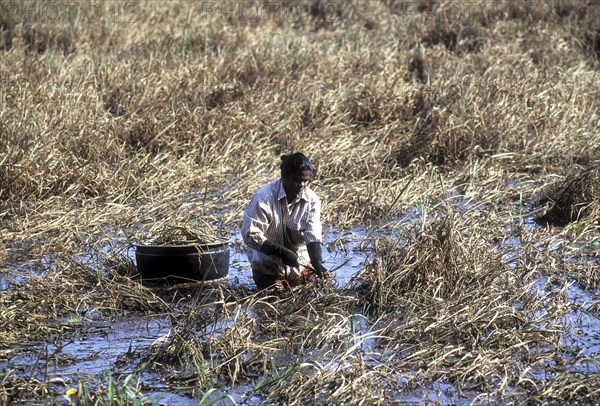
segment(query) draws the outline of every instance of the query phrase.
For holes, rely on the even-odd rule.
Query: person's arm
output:
[[[310,260],[314,270],[318,277],[323,277],[327,275],[327,271],[322,262],[322,249],[321,245],[322,237],[322,227],[320,219],[321,209],[321,204],[319,199],[317,198],[313,203],[307,215],[306,228],[304,235]]]
[[[320,242],[314,242],[307,244],[307,248],[310,260],[314,270],[315,270],[316,275],[320,278],[327,276],[328,272],[326,268],[322,265],[322,248]]]
[[[293,267],[299,267],[298,257],[296,253],[285,247],[281,245],[268,240],[265,240],[260,249],[260,251],[268,255],[273,255],[277,256],[281,259],[284,264]]]
[[[244,243],[249,247],[258,251],[267,239],[266,238],[265,233],[271,220],[271,217],[267,206],[257,201],[253,198],[244,211],[241,232]]]

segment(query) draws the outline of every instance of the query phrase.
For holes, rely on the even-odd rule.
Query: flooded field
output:
[[[312,324],[309,333],[301,332],[302,340],[262,351],[262,368],[251,368],[253,344],[247,343],[231,354],[239,361],[237,376],[224,377],[217,371],[232,360],[217,351],[201,365],[184,356],[173,365],[163,365],[155,356],[183,336],[199,346],[225,339],[231,340],[241,320],[242,328],[274,321],[260,314],[261,293],[257,293],[239,233],[232,233],[229,244],[231,259],[228,277],[217,281],[194,284],[149,287],[153,293],[168,302],[169,311],[147,311],[111,316],[94,307],[80,307],[57,321],[56,327],[69,331],[61,340],[27,342],[12,346],[0,363],[6,379],[21,380],[24,386],[45,384],[46,399],[59,404],[67,404],[82,395],[82,387],[90,391],[109,383],[122,388],[125,398],[155,404],[182,404],[258,405],[271,402],[266,388],[277,388],[294,374],[301,373],[309,379],[316,374],[337,376],[348,368],[360,368],[362,374],[380,374],[383,367],[388,387],[382,395],[386,401],[407,404],[431,403],[436,404],[494,403],[502,400],[498,395],[445,378],[445,373],[425,378],[427,369],[439,362],[449,368],[463,360],[465,342],[447,351],[440,359],[414,363],[410,340],[400,349],[391,344],[385,329],[412,328],[390,320],[376,318],[360,291],[373,266],[386,257],[378,257],[378,243],[393,240],[399,246],[412,243],[402,237],[406,230],[422,228],[421,218],[412,211],[407,217],[378,226],[353,228],[346,231],[330,228],[325,231],[326,263],[333,276],[326,284],[297,291],[279,298],[266,296],[270,310],[285,318],[277,301],[285,302],[298,295],[319,315],[318,302],[328,297],[353,303],[342,314],[329,314],[326,306],[323,316],[330,318],[322,325],[307,313],[301,323]],[[495,315],[485,323],[491,327],[508,305],[511,315],[523,311],[527,301],[538,303],[527,322],[528,329],[539,330],[541,343],[525,339],[510,345],[511,337],[499,337],[507,343],[501,347],[512,354],[508,363],[522,364],[520,376],[509,385],[546,385],[564,376],[592,378],[600,374],[600,290],[565,274],[548,275],[535,271],[519,293],[525,297],[512,303],[498,303]],[[577,257],[566,258],[566,253],[576,249],[572,241],[560,239],[544,245],[539,237],[549,231],[528,217],[523,217],[518,234],[510,224],[503,229],[509,233],[492,248],[512,271],[526,272],[522,265],[533,255],[543,255],[554,260],[566,261],[598,271],[599,259],[592,256],[581,263]],[[44,279],[44,268],[52,268],[52,259],[43,261],[37,273],[31,269],[37,268],[8,262],[2,274],[3,291],[17,290],[32,275]],[[100,249],[109,257],[124,252],[134,262],[133,248],[125,245],[112,244]],[[289,341],[275,328],[270,337],[261,338],[266,344],[271,339]],[[198,392],[196,387],[198,379],[206,379],[210,390]],[[338,342],[333,348],[324,337],[332,334]],[[511,349],[520,345],[528,350],[526,355]],[[507,387],[507,392],[518,396],[518,387]],[[87,264],[94,263],[91,256],[80,256]],[[295,303],[292,315],[304,307]],[[505,374],[506,385],[515,377]],[[463,211],[487,209],[461,207]],[[28,403],[28,395],[22,395],[21,401]],[[469,309],[469,301],[458,304]],[[475,317],[484,309],[474,309]]]
[[[134,374],[140,385],[137,393],[149,402],[160,404],[198,404],[203,397],[194,397],[186,390],[164,382],[160,374],[144,371],[142,357],[147,354],[151,346],[168,340],[175,334],[171,319],[166,314],[134,315],[106,318],[95,308],[82,308],[59,321],[75,331],[68,340],[58,343],[28,343],[24,346],[16,346],[11,349],[12,358],[3,360],[0,365],[3,371],[10,371],[14,377],[49,383],[50,392],[61,394],[79,382],[88,382],[92,385],[104,383],[110,377],[124,377]],[[326,237],[332,249],[326,259],[335,276],[333,283],[342,290],[372,257],[373,238],[364,227],[346,232],[327,230]],[[243,295],[254,295],[256,291],[249,264],[242,246],[241,238],[238,233],[230,239],[231,266],[227,277],[209,284],[217,284]],[[214,391],[208,399],[219,399],[218,404],[264,404],[265,397],[253,394],[258,381],[253,384],[242,384]],[[1,276],[3,290],[13,289],[21,283],[26,283],[31,271],[28,267],[21,267],[17,264],[8,263]],[[198,336],[208,335],[213,337],[222,333],[227,327],[217,320],[204,331],[197,332]],[[116,255],[113,249],[127,252],[131,260],[135,261],[134,248],[113,246],[104,250],[106,255]],[[158,288],[166,291],[176,291],[177,286]],[[187,296],[184,300],[190,305],[194,298]]]
[[[600,403],[600,144],[599,3],[589,0],[463,2],[451,1],[323,1],[319,0],[194,2],[182,0],[78,2],[0,1],[0,405],[254,405],[525,404],[529,405],[596,404]],[[256,190],[281,176],[281,155],[302,151],[315,166],[309,186],[321,198],[325,263],[332,277],[280,293],[256,290],[240,233],[244,210]],[[176,284],[140,283],[134,244],[213,241],[226,237],[230,252],[228,276],[219,280]]]

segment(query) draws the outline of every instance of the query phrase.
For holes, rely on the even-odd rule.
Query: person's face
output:
[[[282,178],[283,186],[289,201],[293,199],[305,189],[309,184],[312,177],[312,172],[309,170],[302,170],[304,171],[293,172],[287,176]]]

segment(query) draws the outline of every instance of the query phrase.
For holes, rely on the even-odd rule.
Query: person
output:
[[[327,269],[323,266],[322,253],[322,225],[320,220],[321,200],[309,186],[314,170],[313,166],[304,154],[298,152],[282,156],[280,166],[281,178],[259,188],[252,197],[244,212],[241,232],[243,240],[247,247],[247,254],[252,269],[253,279],[260,290],[274,286],[280,291],[301,284],[314,281],[316,277],[327,277]]]

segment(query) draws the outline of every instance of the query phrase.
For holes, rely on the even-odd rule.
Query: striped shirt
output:
[[[247,253],[252,268],[267,274],[275,275],[279,272],[287,272],[280,258],[264,254],[258,250],[266,240],[285,246],[298,254],[300,264],[307,264],[309,260],[306,244],[322,241],[322,226],[320,220],[321,202],[317,195],[308,187],[304,188],[294,201],[288,204],[286,194],[280,179],[261,187],[253,196],[244,213],[241,231],[242,237],[248,248]]]

